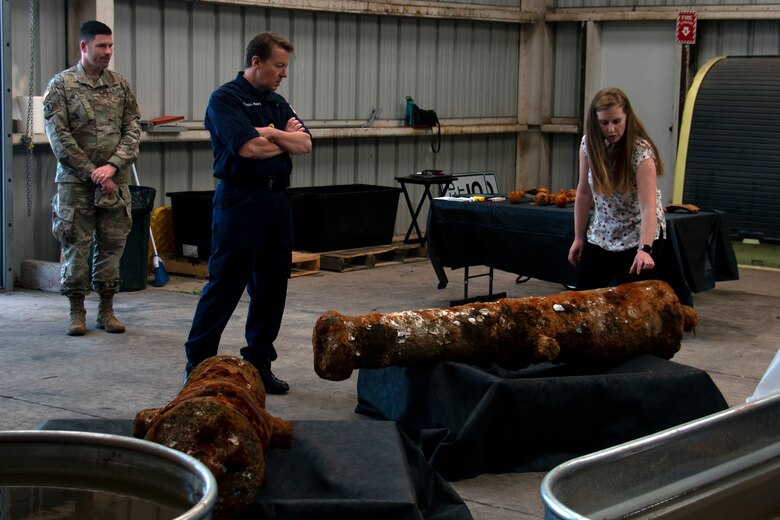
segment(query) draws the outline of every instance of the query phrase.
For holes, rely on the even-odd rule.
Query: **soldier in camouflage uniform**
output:
[[[78,64],[58,74],[50,81],[44,103],[45,126],[49,141],[58,161],[56,176],[58,192],[53,199],[53,231],[62,248],[61,293],[70,299],[70,323],[66,334],[81,335],[86,334],[86,314],[84,299],[91,286],[100,296],[96,326],[113,333],[125,332],[125,327],[114,315],[113,298],[119,287],[119,264],[131,226],[131,198],[128,183],[128,169],[137,158],[140,135],[140,117],[135,97],[127,81],[107,68],[113,52],[113,43],[111,29],[101,22],[91,21],[82,25],[80,32],[81,57]],[[89,269],[89,257],[95,240],[92,273]]]

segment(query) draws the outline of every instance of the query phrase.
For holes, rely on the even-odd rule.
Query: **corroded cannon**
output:
[[[552,296],[503,299],[488,303],[475,303],[454,307],[357,316],[347,316],[334,311],[327,312],[318,319],[313,332],[314,368],[320,378],[337,381],[348,379],[354,369],[394,366],[409,367],[426,365],[439,361],[453,361],[481,365],[496,363],[507,368],[519,368],[535,362],[577,362],[629,358],[649,353],[669,360],[679,349],[683,332],[692,330],[698,321],[694,310],[681,304],[674,292],[665,282],[655,280],[630,283],[612,288],[583,291],[568,291]]]
[[[266,480],[265,460],[268,447],[291,447],[294,427],[289,421],[271,416],[265,409],[266,399],[264,387],[257,371],[250,363],[234,356],[215,356],[205,360],[193,370],[179,394],[164,407],[138,411],[134,422],[133,435],[186,453],[203,462],[217,479],[218,499],[214,516],[216,520],[227,520],[241,514],[252,502]]]

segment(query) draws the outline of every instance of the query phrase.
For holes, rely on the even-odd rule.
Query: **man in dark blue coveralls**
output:
[[[185,348],[187,357],[186,375],[203,360],[217,354],[221,335],[246,288],[250,299],[245,330],[247,345],[241,349],[241,355],[258,369],[267,393],[284,394],[290,387],[271,372],[271,364],[278,356],[273,344],[279,331],[284,309],[292,256],[292,229],[288,192],[292,165],[290,155],[310,153],[312,146],[311,135],[284,98],[274,92],[287,75],[288,60],[295,48],[287,41],[274,33],[261,33],[251,40],[246,49],[245,69],[232,81],[221,86],[210,96],[204,124],[209,131],[214,155],[214,176],[220,179],[214,194],[211,255],[208,263],[209,281],[202,291]]]

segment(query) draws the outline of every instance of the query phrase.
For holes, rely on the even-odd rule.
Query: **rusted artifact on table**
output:
[[[618,287],[585,291],[568,291],[552,296],[503,299],[488,303],[474,303],[456,307],[358,316],[346,316],[334,311],[325,312],[318,320],[313,331],[314,369],[321,378],[336,381],[348,379],[354,369],[394,366],[407,367],[428,365],[438,361],[455,361],[481,365],[496,363],[507,368],[519,368],[535,362],[576,362],[630,358],[646,353],[669,359],[679,350],[683,332],[692,330],[698,321],[694,310],[681,304],[671,287],[665,282],[652,280],[625,284]]]
[[[189,376],[185,385],[175,399],[162,408],[140,410],[135,417],[133,435],[183,452],[203,462],[216,477],[218,489],[218,501],[215,510],[215,520],[225,520],[237,516],[249,506],[266,480],[265,463],[267,449],[271,447],[289,448],[292,443],[293,428],[291,422],[271,416],[265,409],[266,401],[265,389],[257,371],[250,363],[234,356],[214,356],[200,363]]]

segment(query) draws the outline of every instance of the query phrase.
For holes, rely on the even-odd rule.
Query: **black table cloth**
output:
[[[456,269],[468,266],[488,266],[512,273],[570,286],[576,283],[576,270],[568,262],[567,257],[574,235],[573,207],[533,206],[529,203],[513,204],[498,202],[473,203],[434,199],[429,210],[427,234],[430,260],[439,280],[439,288],[445,288],[449,282],[444,267]],[[670,265],[671,284],[683,304],[692,305],[692,294],[713,288],[716,281],[738,280],[737,264],[723,213],[713,212],[700,212],[693,214],[669,213],[666,216],[671,258],[667,260]]]
[[[625,362],[589,366],[541,363],[516,371],[508,371],[496,366],[481,368],[465,364],[444,362],[427,369],[389,367],[382,369],[361,369],[359,373],[357,412],[381,419],[395,421],[417,443],[433,468],[449,481],[470,478],[483,473],[547,471],[567,460],[665,429],[728,408],[725,400],[706,372],[646,354]]]
[[[419,450],[394,423],[382,421],[294,421],[293,448],[269,450],[266,461],[267,483],[251,506],[240,518],[244,520],[275,519],[363,519],[382,520],[413,519],[458,520],[471,518],[468,508],[447,482],[434,472]],[[132,420],[72,419],[56,419],[44,422],[38,429],[94,432],[130,436],[132,431]]]

